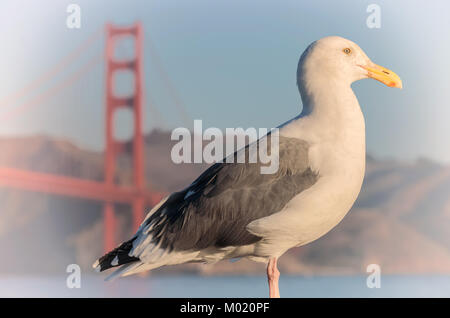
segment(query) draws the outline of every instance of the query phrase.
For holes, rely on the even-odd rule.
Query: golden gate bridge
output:
[[[138,228],[144,217],[145,209],[158,203],[166,193],[153,190],[150,185],[146,185],[144,166],[144,143],[142,131],[143,105],[143,56],[142,52],[143,40],[142,23],[138,22],[131,26],[125,27],[108,24],[102,29],[93,34],[75,50],[38,78],[1,102],[0,104],[23,97],[29,91],[39,86],[44,82],[50,79],[74,61],[101,35],[105,36],[105,49],[104,58],[98,56],[92,59],[79,70],[71,76],[29,102],[9,110],[0,114],[0,120],[6,120],[21,114],[30,108],[41,104],[63,89],[80,79],[97,63],[104,60],[106,66],[105,83],[106,94],[105,103],[105,131],[104,178],[103,182],[33,171],[24,170],[8,167],[0,167],[0,187],[5,187],[56,195],[67,196],[103,202],[104,242],[105,252],[115,247],[115,236],[116,220],[114,208],[115,203],[126,203],[132,207],[134,229]],[[114,123],[113,118],[115,111],[125,106],[133,112],[134,122],[133,135],[132,140],[123,142],[114,138]],[[133,178],[132,184],[127,186],[115,184],[116,161],[118,155],[131,150]],[[119,97],[114,93],[113,77],[115,72],[125,70],[133,72],[134,92],[131,96]],[[156,60],[156,68],[174,100],[180,114],[186,122],[188,118],[180,100],[169,78],[161,66],[154,50],[150,50],[152,59]],[[114,56],[114,50],[117,44],[117,40],[126,36],[131,36],[134,40],[134,58],[125,60],[117,60]]]

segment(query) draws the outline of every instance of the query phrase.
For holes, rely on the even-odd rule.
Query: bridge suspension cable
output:
[[[22,98],[35,89],[40,86],[47,81],[52,78],[64,69],[69,65],[78,59],[82,53],[86,51],[104,32],[103,28],[99,28],[98,30],[93,33],[76,48],[54,65],[48,69],[39,76],[24,86],[0,100],[0,108],[7,106],[13,102],[17,100]]]
[[[103,59],[103,55],[99,55],[92,58],[81,68],[63,81],[58,83],[57,85],[35,97],[35,98],[18,106],[8,110],[0,114],[0,122],[3,121],[10,120],[27,110],[41,104],[46,101],[50,98],[56,95],[66,88],[82,78],[85,74],[92,70],[95,65],[100,63]]]
[[[175,105],[182,120],[184,125],[191,126],[192,120],[188,114],[180,96],[170,78],[165,70],[161,59],[157,51],[156,47],[153,43],[150,36],[147,35],[149,45],[151,46],[149,51],[151,56],[151,60],[155,62],[156,70],[160,76],[164,84],[167,89],[170,96],[173,100],[174,104]]]

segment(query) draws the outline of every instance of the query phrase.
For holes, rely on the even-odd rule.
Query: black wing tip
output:
[[[93,268],[98,272],[102,272],[106,270],[111,268],[120,266],[132,262],[139,261],[139,258],[133,256],[129,256],[129,252],[130,252],[133,246],[132,244],[135,238],[130,240],[123,243],[119,246],[98,259],[93,265]]]

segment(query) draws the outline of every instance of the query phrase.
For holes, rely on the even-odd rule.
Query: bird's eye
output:
[[[343,52],[348,55],[352,52],[350,48],[346,48],[342,50],[344,51]]]

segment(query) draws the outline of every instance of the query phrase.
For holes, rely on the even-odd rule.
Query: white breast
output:
[[[319,181],[309,189],[301,193],[290,202],[283,213],[290,218],[292,223],[297,227],[297,245],[302,245],[312,241],[324,235],[340,222],[353,205],[360,191],[364,176],[365,168],[365,145],[364,122],[361,117],[360,127],[353,129],[349,127],[343,128],[334,138],[312,141],[309,153],[310,167],[319,174]]]
[[[319,179],[312,187],[304,191],[292,199],[281,212],[253,222],[249,227],[251,231],[267,237],[256,249],[258,254],[268,255],[281,254],[291,247],[303,245],[315,240],[328,232],[340,222],[353,205],[360,191],[364,176],[365,166],[365,130],[364,119],[355,96],[354,100],[349,97],[349,102],[355,103],[344,109],[348,110],[343,114],[339,114],[340,118],[336,118],[335,113],[331,112],[329,116],[322,114],[316,117],[310,116],[293,121],[280,129],[280,135],[302,139],[308,142],[310,146],[308,157],[312,169],[319,173]],[[283,245],[275,245],[270,242],[283,242]]]

